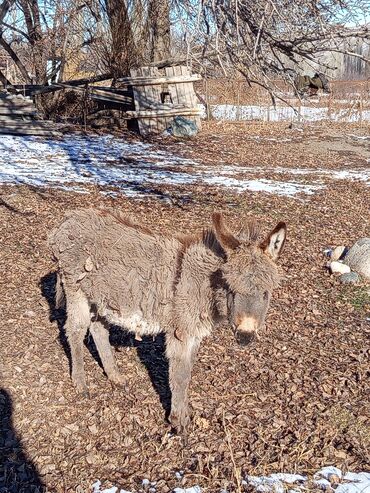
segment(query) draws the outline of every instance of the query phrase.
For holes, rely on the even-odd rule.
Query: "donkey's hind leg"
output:
[[[96,346],[103,365],[104,370],[110,380],[114,383],[119,385],[123,383],[124,379],[120,373],[115,360],[111,345],[109,341],[109,332],[105,326],[99,319],[95,321],[91,322],[90,328],[90,332],[94,340]]]
[[[88,392],[84,370],[83,355],[83,342],[90,324],[90,310],[88,302],[86,298],[80,290],[76,292],[72,290],[70,291],[65,291],[66,301],[66,307],[67,319],[65,325],[66,334],[70,346],[72,362],[72,380],[76,387],[78,392],[88,397]]]

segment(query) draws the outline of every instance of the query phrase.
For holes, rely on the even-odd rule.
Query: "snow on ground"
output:
[[[343,472],[338,468],[333,466],[329,466],[321,469],[310,478],[299,474],[281,473],[270,474],[269,476],[246,476],[242,482],[242,486],[248,488],[252,487],[256,493],[306,493],[310,491],[320,489],[329,493],[370,493],[370,472],[362,472],[358,473],[348,472]],[[101,489],[101,481],[96,481],[92,486],[92,493],[133,493],[126,490],[113,487],[105,489]],[[202,489],[197,485],[190,487],[178,487],[173,490],[173,493],[202,493]],[[157,493],[155,483],[144,478],[140,492]],[[227,493],[227,490],[220,490],[219,493]]]
[[[229,188],[237,192],[249,190],[292,196],[298,193],[311,194],[324,187],[319,178],[325,175],[333,178],[370,180],[370,171],[349,170],[337,172],[329,170],[313,170],[301,169],[244,167],[219,164],[217,168],[184,158],[169,151],[161,151],[151,144],[140,142],[131,142],[108,135],[96,136],[69,135],[59,139],[54,138],[7,136],[0,136],[0,184],[27,184],[37,186],[47,186],[87,193],[87,185],[95,184],[101,187],[115,188],[113,194],[120,192],[130,196],[141,197],[156,193],[149,186],[154,184],[171,185],[211,185],[223,188]],[[293,180],[280,180],[268,178],[251,179],[250,175],[256,173],[284,173],[293,175],[316,174],[318,178],[311,180],[309,184]]]
[[[347,122],[357,122],[370,120],[370,110],[354,111],[349,108],[334,110],[331,108],[325,107],[303,106],[294,108],[287,106],[276,106],[278,107],[256,105],[240,106],[228,104],[220,104],[218,105],[211,105],[211,112],[213,117],[218,120],[252,120],[275,121],[290,121],[300,119],[306,121],[314,121],[327,120]],[[205,117],[205,110],[203,106],[203,112]]]
[[[336,171],[327,169],[307,168],[262,167],[258,167],[228,166],[224,165],[222,169],[225,174],[231,175],[237,173],[253,173],[265,172],[269,174],[273,173],[280,174],[305,175],[314,175],[316,178],[327,177],[338,180],[342,179],[357,180],[368,182],[370,183],[370,169],[364,169],[352,170],[354,169]]]

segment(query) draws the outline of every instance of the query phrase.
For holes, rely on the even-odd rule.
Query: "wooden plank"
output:
[[[22,99],[4,98],[0,98],[0,105],[3,106],[5,105],[10,106],[10,105],[17,106],[28,106],[33,105],[33,101],[28,99]]]
[[[136,88],[136,86],[133,86],[134,104],[136,110],[139,111],[141,106],[141,92],[142,92],[140,87]],[[145,135],[146,130],[145,123],[144,121],[138,121],[138,128],[141,135]],[[138,76],[141,72],[137,69],[131,69],[130,73],[132,77]]]
[[[50,129],[55,125],[53,122],[45,120],[27,120],[29,121],[21,120],[9,120],[11,121],[7,122],[7,127],[31,128]]]
[[[191,81],[186,83],[177,84],[176,90],[178,103],[186,105],[188,107],[193,108],[197,106],[198,100],[195,93],[193,84]],[[174,68],[175,74],[189,74],[189,69],[185,66],[178,66]],[[201,127],[201,121],[200,116],[196,116],[189,118],[189,119],[195,122],[200,130]],[[200,115],[201,111],[197,114]]]
[[[36,110],[34,106],[17,107],[18,106],[5,106],[0,105],[0,114],[31,114],[36,112]]]
[[[147,99],[147,105],[151,108],[153,104],[157,102],[156,96],[158,91],[158,86],[154,85],[146,85],[141,88]],[[157,133],[156,119],[148,118],[147,121],[148,128],[147,130],[149,134]],[[152,69],[148,67],[142,67],[142,74],[150,79],[153,74],[155,79],[155,76],[157,71]]]
[[[17,135],[21,136],[25,135],[44,136],[51,137],[56,136],[60,136],[61,134],[60,132],[53,130],[25,127],[27,128],[10,128],[0,127],[0,134],[5,135]]]
[[[203,79],[200,75],[196,74],[176,75],[161,77],[159,73],[158,77],[141,77],[143,76],[116,79],[118,82],[123,83],[128,85],[141,86],[157,85],[161,85],[165,83],[172,83],[193,82]],[[154,67],[142,67],[145,69],[154,69],[155,71],[159,70]],[[171,69],[174,67],[167,67]]]
[[[178,99],[177,95],[176,86],[175,84],[170,84],[170,81],[176,80],[174,68],[172,67],[166,67],[165,70],[166,77],[170,80],[169,81],[167,85],[167,91],[169,92],[171,99],[172,103],[174,106],[178,106]],[[181,116],[176,114],[172,114],[171,117],[167,116],[166,120],[166,124],[167,128],[169,127],[175,116]]]
[[[158,105],[162,104],[161,100],[161,96],[163,89],[161,83],[160,85],[156,84],[157,85],[152,85],[147,88],[151,90],[151,95],[152,101],[151,108],[155,107]],[[151,131],[154,133],[160,133],[164,131],[166,127],[166,121],[162,118],[158,118],[157,114],[151,121]],[[157,77],[157,78],[161,79],[159,70],[155,67],[148,67],[148,75],[152,75]]]
[[[104,86],[89,86],[89,89],[93,89],[95,91],[105,91],[111,94],[117,94],[125,96],[129,96],[132,95],[132,91],[127,89]]]
[[[152,110],[130,111],[126,112],[128,116],[137,118],[160,117],[166,117],[182,115],[197,115],[201,114],[201,109],[197,108],[185,108],[181,109],[169,109],[161,111],[162,110]]]
[[[92,99],[105,101],[114,103],[133,104],[133,98],[126,95],[117,94],[88,87],[89,95]],[[71,86],[64,84],[63,87],[67,89],[75,90],[78,92],[84,92],[87,90],[82,87]]]
[[[135,109],[138,113],[143,110],[150,109],[155,105],[160,104],[160,97],[161,87],[153,85],[148,86],[142,85],[137,86],[133,85],[133,89],[135,105]],[[158,131],[158,125],[156,119],[146,117],[139,119],[138,123],[140,134],[144,136]],[[158,69],[151,67],[144,67],[137,69],[132,69],[131,74],[132,78],[141,78],[150,76],[152,78],[160,75]]]
[[[185,109],[187,108],[183,105],[176,105],[168,103],[153,103],[150,108],[146,108],[148,109],[157,110],[168,110],[175,109],[182,110],[180,109]]]
[[[5,95],[0,95],[0,104],[33,104],[33,102],[31,98],[25,97],[18,97],[7,94]]]
[[[23,122],[32,121],[32,119],[31,119],[26,116],[22,114],[18,115],[10,114],[12,115],[2,115],[0,111],[0,120],[2,125],[6,124],[6,123],[15,121],[18,122]]]
[[[15,87],[16,91],[11,91],[12,93],[15,92],[21,94],[26,94],[27,97],[36,95],[40,94],[44,94],[58,91],[62,89],[62,87],[55,85],[46,86],[38,85],[25,85],[27,86],[18,85],[8,89],[14,89]]]

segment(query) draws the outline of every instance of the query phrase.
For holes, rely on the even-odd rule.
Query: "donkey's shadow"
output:
[[[169,368],[168,361],[165,355],[165,338],[163,333],[154,338],[150,336],[143,336],[142,341],[136,341],[133,335],[115,326],[110,326],[110,343],[114,348],[131,347],[136,347],[138,356],[145,367],[151,380],[153,387],[157,393],[165,413],[166,419],[169,416],[171,403],[171,393],[169,383]],[[51,272],[41,279],[40,286],[42,294],[48,302],[49,308],[50,321],[57,321],[59,330],[59,340],[69,361],[70,372],[72,368],[71,354],[64,327],[66,319],[66,313],[64,309],[57,309],[55,303],[55,296],[57,276],[56,272]],[[85,339],[85,344],[93,357],[102,369],[103,367],[99,355],[92,337],[88,334]]]

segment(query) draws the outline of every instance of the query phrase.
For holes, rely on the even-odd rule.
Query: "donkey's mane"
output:
[[[257,242],[260,237],[261,233],[261,229],[256,220],[252,219],[248,221],[246,225],[242,227],[237,235],[240,240],[247,242],[251,244],[253,243],[257,243]]]
[[[204,245],[208,249],[212,251],[215,255],[225,260],[226,258],[226,252],[217,238],[216,234],[212,228],[205,228],[201,232],[190,235],[181,235],[175,236],[181,244],[181,248],[182,256],[192,245]]]
[[[125,215],[120,211],[116,211],[112,209],[103,209],[98,212],[103,217],[110,216],[118,222],[124,226],[128,227],[145,234],[152,236],[154,236],[153,230],[141,224],[136,222],[132,218]]]

